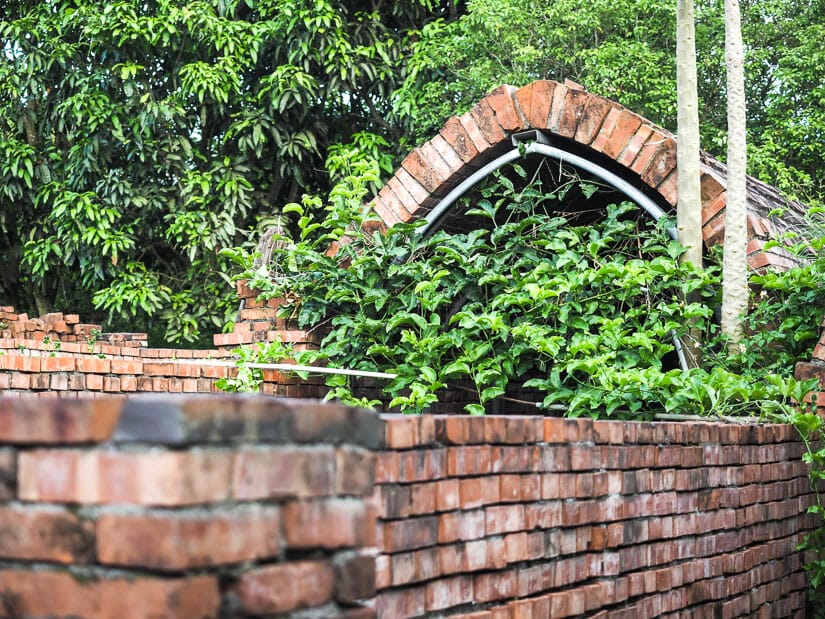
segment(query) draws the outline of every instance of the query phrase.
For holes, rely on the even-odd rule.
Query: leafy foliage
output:
[[[470,382],[476,397],[466,411],[481,415],[489,403],[519,386],[540,392],[540,407],[564,409],[567,415],[638,417],[660,412],[726,415],[781,411],[811,386],[773,375],[779,360],[759,375],[735,373],[722,364],[684,372],[676,368],[674,339],[684,336],[690,323],[711,332],[719,270],[700,271],[677,262],[682,248],[665,234],[665,221],[655,227],[629,204],[609,206],[601,220],[577,223],[554,212],[572,186],[591,196],[599,187],[588,183],[569,182],[547,190],[538,175],[519,188],[504,174],[485,189],[466,214],[486,224],[466,233],[438,232],[426,238],[413,225],[396,225],[383,234],[370,225],[369,212],[353,214],[376,171],[358,167],[334,189],[324,222],[314,220],[319,201],[312,197],[285,210],[298,213],[300,239],[285,243],[276,259],[282,271],[274,280],[264,268],[242,275],[268,295],[292,299],[286,310],[303,327],[325,326],[327,333],[317,357],[332,366],[393,373],[398,376],[386,386],[392,405],[409,412],[426,410],[450,384]],[[341,244],[340,254],[331,257],[327,250],[332,242]],[[234,258],[251,266],[251,256],[235,251]],[[349,396],[338,377],[335,397]],[[699,294],[697,302],[684,301],[694,293]]]
[[[234,304],[226,273],[230,264],[217,250],[255,241],[254,228],[303,191],[325,191],[330,187],[322,166],[331,145],[357,142],[365,146],[397,142],[396,128],[385,121],[402,64],[406,32],[448,12],[453,3],[427,0],[381,3],[322,0],[165,0],[137,1],[57,0],[53,2],[0,2],[0,177],[0,296],[4,303],[42,313],[59,304],[86,311],[93,292],[95,308],[109,312],[111,322],[128,320],[130,328],[146,327],[172,341],[192,341],[224,324]]]

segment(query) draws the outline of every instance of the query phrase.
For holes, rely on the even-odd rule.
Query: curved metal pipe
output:
[[[538,140],[528,144],[522,153],[518,146],[493,160],[475,172],[448,193],[424,218],[427,223],[418,229],[419,233],[427,235],[438,229],[440,221],[450,207],[468,191],[491,173],[520,158],[533,154],[545,156],[566,163],[590,173],[623,194],[638,205],[656,221],[665,215],[664,211],[648,196],[618,175],[595,163],[584,158]],[[671,237],[677,239],[676,229],[671,227],[666,230]],[[535,132],[543,138],[543,134]]]

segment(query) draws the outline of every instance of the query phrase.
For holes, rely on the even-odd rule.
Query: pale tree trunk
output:
[[[723,263],[722,333],[729,337],[732,352],[738,349],[742,333],[742,322],[748,307],[749,295],[747,279],[747,250],[746,135],[746,107],[744,85],[744,55],[741,30],[739,0],[725,0],[725,51],[727,78],[728,168]]]
[[[677,226],[679,242],[686,248],[681,260],[702,269],[702,256],[703,242],[702,235],[698,105],[694,15],[693,0],[677,0],[677,103],[678,109],[677,152],[678,185]],[[692,328],[689,337],[683,339],[683,346],[688,366],[696,368],[699,364],[699,332]]]

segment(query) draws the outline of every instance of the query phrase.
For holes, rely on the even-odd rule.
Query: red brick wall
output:
[[[803,616],[806,583],[796,545],[814,521],[804,512],[812,501],[799,441],[790,426],[699,423],[641,423],[514,416],[381,416],[336,405],[258,397],[168,397],[86,400],[21,398],[0,400],[0,616],[41,617],[241,617],[312,610],[318,616],[402,618],[439,615],[484,618],[565,617],[756,616]]]
[[[33,618],[63,616],[118,619],[236,617],[313,612],[315,616],[372,617],[375,613],[360,601],[374,596],[375,509],[373,499],[374,449],[380,438],[380,421],[373,413],[307,402],[220,397],[181,399],[0,399],[0,616]]]
[[[559,617],[669,617],[804,616],[806,582],[797,545],[814,520],[804,513],[813,499],[800,456],[803,449],[790,426],[749,426],[707,423],[638,423],[522,417],[419,417],[385,416],[386,450],[378,454],[376,478],[380,508],[377,569],[377,616],[398,618],[445,614],[481,619]]]
[[[519,88],[503,85],[492,91],[467,113],[450,118],[435,137],[413,150],[371,204],[387,226],[424,217],[443,197],[484,164],[512,148],[510,137],[515,133],[530,129],[542,130],[558,144],[569,144],[592,160],[603,162],[624,174],[636,178],[666,205],[675,205],[677,200],[676,139],[674,135],[613,101],[588,92],[576,83],[539,80]],[[780,247],[764,250],[767,240],[780,238],[785,225],[767,215],[773,208],[787,208],[797,213],[806,209],[801,204],[788,202],[775,189],[749,177],[748,258],[750,266],[757,269],[769,266],[784,268],[794,263],[791,255]],[[703,237],[707,247],[723,241],[726,198],[726,167],[703,153],[701,176]]]
[[[243,344],[280,339],[297,347],[313,345],[314,339],[302,331],[286,329],[286,323],[276,316],[276,302],[267,307],[249,293],[233,332],[214,335],[215,349],[200,350],[148,347],[146,333],[104,333],[99,324],[81,324],[79,316],[54,313],[31,319],[25,314],[17,314],[12,307],[0,307],[0,393],[8,397],[40,396],[85,397],[143,392],[154,393],[213,393],[221,391],[214,385],[219,378],[235,376],[238,371],[233,367],[221,367],[210,362],[231,362],[234,358],[232,350]],[[323,378],[305,381],[276,372],[266,371],[261,393],[294,397],[324,397]],[[243,294],[246,288],[239,283],[239,293]]]

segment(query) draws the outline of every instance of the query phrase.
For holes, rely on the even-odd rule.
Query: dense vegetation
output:
[[[561,408],[569,416],[649,417],[658,413],[750,415],[787,411],[786,404],[801,400],[811,385],[790,379],[794,361],[809,357],[825,304],[819,292],[825,281],[822,258],[785,274],[771,273],[753,278],[760,295],[749,321],[750,336],[738,354],[729,353],[713,314],[719,303],[719,268],[699,270],[678,260],[683,248],[666,234],[664,220],[656,226],[629,204],[610,205],[595,221],[589,209],[579,216],[560,210],[569,192],[586,201],[600,189],[571,175],[546,185],[540,168],[531,176],[516,165],[511,176],[500,175],[469,201],[466,217],[477,218],[472,232],[419,234],[415,225],[395,225],[384,235],[369,225],[370,213],[358,207],[374,174],[360,166],[334,189],[322,218],[315,217],[321,202],[310,198],[285,210],[298,213],[299,239],[284,237],[273,253],[272,267],[253,265],[253,256],[242,251],[228,252],[247,269],[242,275],[267,295],[290,299],[284,311],[304,328],[324,326],[326,334],[319,352],[304,352],[301,361],[322,359],[330,366],[397,374],[385,387],[394,405],[407,412],[422,412],[453,384],[472,384],[476,395],[465,410],[479,415],[491,401],[522,385],[535,390],[540,408]],[[676,342],[688,336],[689,325],[703,334],[703,367],[682,372],[676,358]],[[261,346],[254,357],[265,362],[292,355],[283,345]],[[343,377],[328,380],[335,398],[354,399]],[[247,373],[228,388],[255,388]],[[341,253],[331,257],[326,251],[332,241],[342,242]],[[796,249],[811,256],[812,244],[806,239]]]
[[[150,330],[156,340],[196,341],[225,323],[235,305],[221,248],[254,244],[259,230],[304,193],[325,195],[336,181],[323,162],[352,146],[380,162],[382,176],[389,173],[409,146],[433,134],[449,114],[463,111],[502,81],[520,85],[537,78],[572,79],[672,129],[675,115],[674,4],[645,0],[562,0],[537,6],[524,0],[427,0],[338,2],[330,0],[151,0],[25,2],[0,0],[0,302],[39,314],[54,308],[109,315],[110,325]],[[749,134],[751,171],[792,194],[817,202],[820,195],[825,112],[821,104],[825,63],[820,62],[825,2],[760,1],[743,3],[749,94]],[[704,146],[716,155],[723,154],[725,133],[721,0],[706,0],[697,5]]]

